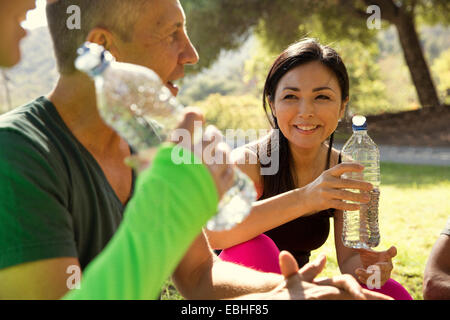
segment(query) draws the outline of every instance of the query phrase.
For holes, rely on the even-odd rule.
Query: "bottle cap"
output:
[[[363,116],[357,115],[352,118],[352,127],[353,131],[358,131],[367,130],[367,122],[365,117]]]
[[[81,71],[86,73],[92,77],[94,77],[100,74],[108,67],[111,62],[115,60],[113,56],[106,50],[101,46],[95,43],[85,42],[77,51],[78,57],[75,61],[75,66],[77,70]]]

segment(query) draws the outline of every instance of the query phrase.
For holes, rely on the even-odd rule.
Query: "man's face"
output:
[[[19,25],[25,19],[27,11],[35,8],[35,0],[0,0],[0,66],[6,67],[10,67],[18,63],[21,57],[20,50],[20,40],[26,36],[26,31]]]
[[[136,64],[145,66],[155,71],[170,90],[175,97],[178,92],[178,88],[174,85],[173,81],[180,79],[184,76],[184,64],[197,64],[199,57],[188,37],[185,26],[185,15],[182,7],[178,0],[151,0],[142,13],[136,23],[134,33],[130,42],[117,41],[116,45],[117,53],[116,57],[118,61]]]

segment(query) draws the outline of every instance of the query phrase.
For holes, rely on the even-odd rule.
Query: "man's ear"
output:
[[[96,27],[90,31],[86,39],[86,41],[87,41],[98,44],[102,46],[112,54],[116,59],[116,60],[120,60],[119,53],[119,51],[116,44],[116,37],[108,30],[104,28]]]

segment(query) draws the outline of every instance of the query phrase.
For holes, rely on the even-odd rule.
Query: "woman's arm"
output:
[[[230,230],[217,232],[206,230],[207,237],[210,244],[213,249],[225,249],[249,240],[265,232],[311,212],[306,205],[308,203],[304,188],[295,189],[267,199],[255,202],[249,215],[242,223]],[[245,147],[236,149],[232,152],[231,157],[232,161],[240,168],[243,173],[247,174],[256,185],[262,185],[260,173],[260,167],[255,152]]]
[[[358,268],[362,268],[362,263],[358,251],[344,246],[342,239],[343,221],[343,211],[339,210],[335,210],[334,221],[334,231],[336,252],[338,265],[340,270],[342,274],[350,274],[357,279],[359,278],[354,271]]]
[[[344,189],[358,189],[368,191],[372,189],[372,185],[366,182],[340,178],[344,172],[359,172],[363,170],[362,166],[355,163],[342,163],[325,171],[315,180],[306,186],[289,191],[267,199],[255,202],[249,215],[243,222],[233,229],[227,231],[207,233],[209,242],[214,249],[223,249],[249,240],[265,232],[302,216],[307,216],[326,209],[333,208],[343,210],[359,210],[359,205],[345,202],[350,201],[366,203],[370,200],[367,195],[348,191]],[[259,163],[257,161],[256,153],[244,146],[232,152],[231,158],[238,167],[252,179],[255,184],[262,185]]]

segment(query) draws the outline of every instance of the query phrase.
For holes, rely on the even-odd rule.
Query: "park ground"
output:
[[[402,284],[410,293],[414,299],[419,300],[423,299],[422,291],[423,279],[423,272],[432,247],[445,225],[450,213],[450,202],[448,196],[450,192],[450,166],[409,165],[389,163],[381,163],[382,182],[379,215],[381,241],[379,246],[374,250],[386,250],[392,245],[396,246],[398,253],[394,260],[394,270],[391,277]],[[327,257],[327,266],[320,276],[334,276],[340,274],[336,257],[333,227],[327,241],[321,248],[312,252],[312,260],[323,252]],[[161,299],[183,299],[169,279],[162,290]]]

